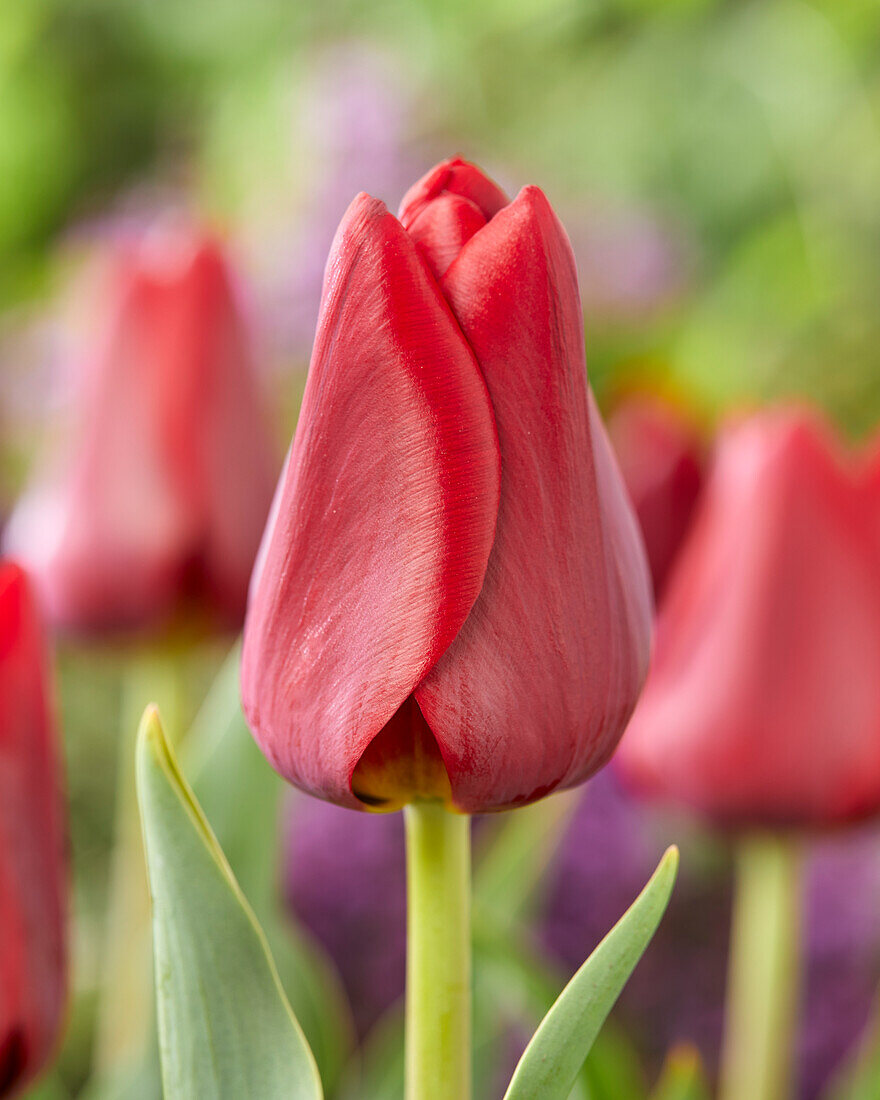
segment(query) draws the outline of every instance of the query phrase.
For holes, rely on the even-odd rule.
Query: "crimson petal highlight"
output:
[[[494,535],[499,495],[499,453],[491,404],[476,361],[438,289],[399,222],[379,202],[360,195],[346,214],[331,252],[312,362],[299,425],[254,577],[243,652],[242,694],[250,726],[272,764],[296,784],[347,805],[362,806],[351,790],[352,773],[369,744],[391,720],[460,629],[480,591]]]
[[[430,204],[444,194],[459,196],[470,201],[482,214],[485,220],[489,220],[507,205],[508,199],[504,192],[478,168],[458,157],[454,157],[442,162],[432,169],[407,192],[400,205],[398,216],[404,228],[410,231],[417,216]]]
[[[530,186],[471,239],[442,280],[442,288],[482,367],[495,412],[503,463],[502,489],[496,537],[481,595],[458,637],[416,691],[416,699],[447,760],[455,805],[469,812],[520,804],[556,788],[580,782],[606,761],[626,725],[647,669],[652,604],[640,536],[587,385],[582,322],[574,262],[566,236],[542,192]]]

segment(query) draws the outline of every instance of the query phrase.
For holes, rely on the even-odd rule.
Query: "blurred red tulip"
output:
[[[47,660],[33,597],[21,569],[7,561],[0,563],[0,1097],[15,1094],[46,1065],[56,1047],[66,999],[66,870],[63,816],[59,771],[49,693]]]
[[[703,482],[703,460],[701,443],[692,428],[671,404],[648,395],[632,395],[619,403],[608,420],[608,431],[642,531],[653,581],[655,598],[660,599],[672,565],[690,524]]]
[[[858,463],[844,455],[825,429],[810,416],[796,411],[772,411],[754,417],[724,434],[687,542],[681,552],[660,611],[654,660],[646,687],[616,759],[621,770],[638,788],[676,800],[720,822],[747,825],[800,825],[842,822],[880,811],[880,548],[875,529],[880,499]]]
[[[646,670],[651,614],[649,579],[639,532],[587,383],[577,278],[567,238],[542,192],[529,186],[512,202],[474,167],[455,159],[433,170],[405,196],[398,222],[381,203],[361,194],[348,209],[331,251],[312,363],[299,426],[255,570],[245,633],[242,686],[245,709],[255,735],[274,767],[299,787],[347,806],[393,809],[417,797],[438,797],[466,812],[508,807],[583,781],[608,759],[632,710]]]
[[[123,248],[113,264],[100,311],[99,336],[82,362],[77,417],[55,470],[32,485],[11,516],[6,547],[29,567],[50,620],[58,626],[80,630],[146,627],[168,616],[184,603],[199,601],[234,625],[242,620],[250,571],[268,510],[278,465],[261,408],[241,320],[223,257],[213,240],[170,234]]]

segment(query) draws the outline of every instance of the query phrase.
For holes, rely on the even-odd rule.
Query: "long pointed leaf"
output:
[[[647,947],[668,904],[678,868],[678,849],[669,848],[651,879],[634,903],[572,978],[544,1019],[522,1056],[505,1095],[505,1100],[567,1100],[596,1036],[634,968]]]
[[[315,1062],[285,996],[264,937],[193,794],[179,770],[155,708],[150,707],[142,719],[137,748],[137,782],[153,908],[154,957],[164,1100],[230,1100],[242,1097],[259,1097],[263,1100],[321,1100],[322,1091]]]
[[[314,1053],[325,1089],[331,1094],[354,1042],[354,1028],[341,979],[323,949],[284,907],[278,881],[280,862],[280,807],[285,785],[263,756],[248,729],[241,710],[239,686],[240,645],[235,645],[214,681],[180,750],[181,760],[193,790],[267,938],[286,995]]]

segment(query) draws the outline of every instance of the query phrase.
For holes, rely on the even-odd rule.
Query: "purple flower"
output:
[[[405,975],[406,898],[403,820],[401,813],[366,815],[315,799],[293,795],[285,818],[286,850],[283,873],[285,896],[293,912],[326,950],[336,964],[352,1005],[358,1035],[363,1036],[388,1007],[403,993]]]
[[[567,973],[577,968],[629,906],[651,874],[665,845],[673,840],[682,848],[681,872],[669,908],[653,942],[627,986],[616,1011],[622,1024],[631,1032],[651,1071],[656,1073],[670,1044],[685,1038],[697,1043],[713,1065],[723,1016],[726,953],[729,930],[729,881],[725,861],[705,846],[702,837],[681,820],[665,821],[621,792],[613,772],[606,769],[587,786],[548,876],[546,906],[542,932],[545,946]]]
[[[874,1002],[880,968],[880,933],[877,926],[877,914],[880,910],[880,831],[874,826],[827,836],[815,844],[806,875],[807,914],[805,936],[807,954],[806,1005],[800,1044],[800,1065],[804,1100],[813,1100],[821,1094],[821,1087],[860,1038]]]
[[[631,1031],[652,1072],[656,1072],[669,1045],[681,1040],[695,1041],[711,1071],[716,1067],[722,1031],[731,899],[731,870],[725,849],[679,819],[666,818],[628,798],[618,787],[613,772],[605,771],[588,785],[551,871],[543,932],[546,946],[568,971],[576,968],[623,912],[646,880],[664,844],[675,838],[682,850],[681,874],[669,908],[652,944],[623,993],[617,1012],[622,1023]],[[880,934],[875,917],[880,908],[880,831],[876,827],[844,831],[815,840],[808,854],[805,875],[805,978],[799,1051],[800,1100],[816,1100],[829,1077],[859,1039],[869,1015],[880,971]]]

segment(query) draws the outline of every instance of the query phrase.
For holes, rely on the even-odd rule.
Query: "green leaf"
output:
[[[341,981],[327,954],[283,906],[277,878],[280,861],[280,806],[285,784],[264,758],[247,727],[240,705],[239,681],[240,647],[236,644],[221,668],[182,746],[181,753],[187,776],[242,890],[249,901],[268,940],[285,992],[314,1054],[326,1092],[332,1093],[354,1042],[354,1027]]]
[[[678,868],[678,849],[670,847],[654,874],[638,898],[573,977],[546,1016],[523,1054],[505,1095],[505,1100],[567,1100],[593,1043],[629,976],[650,942],[668,903]]]
[[[655,1090],[652,1094],[652,1100],[710,1100],[709,1089],[698,1050],[692,1044],[682,1044],[673,1048],[669,1053],[660,1079]]]
[[[268,1100],[319,1100],[323,1095],[316,1064],[283,991],[264,936],[192,792],[180,772],[154,707],[148,708],[142,720],[137,745],[137,783],[153,909],[154,960],[164,1100],[230,1100],[250,1096]]]
[[[190,784],[233,871],[241,889],[262,921],[264,904],[277,898],[277,844],[279,808],[283,782],[261,753],[247,727],[241,710],[239,688],[240,645],[236,644],[231,650],[210,687],[180,747],[180,757]]]
[[[475,1005],[475,1027],[479,1024],[480,984],[487,987],[484,997],[491,1006],[492,1022],[520,1034],[528,1027],[535,1028],[556,1000],[560,977],[555,967],[537,953],[528,936],[488,934],[476,928],[474,945]],[[568,1100],[645,1100],[647,1093],[644,1074],[637,1051],[622,1031],[608,1020],[594,1042]]]

